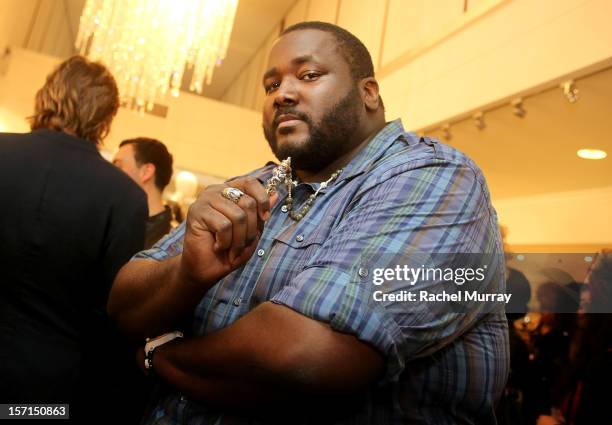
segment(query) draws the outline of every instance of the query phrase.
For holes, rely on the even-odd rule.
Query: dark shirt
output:
[[[506,312],[510,322],[523,317],[528,311],[528,304],[531,298],[531,286],[525,275],[520,271],[514,268],[508,267],[508,274],[506,282],[506,293],[513,295],[506,306]]]
[[[146,222],[145,241],[145,249],[149,249],[159,240],[164,236],[169,233],[171,229],[172,213],[171,209],[167,206],[165,206],[162,212],[149,217]]]
[[[106,315],[106,304],[111,284],[120,267],[143,246],[145,221],[148,215],[145,193],[126,175],[101,157],[93,143],[63,133],[49,130],[37,130],[27,134],[0,134],[0,198],[4,204],[0,216],[0,360],[0,402],[70,403],[78,397],[95,399],[94,388],[102,388],[111,377],[106,368],[113,362],[105,353],[113,351],[115,342],[108,339],[112,329]]]

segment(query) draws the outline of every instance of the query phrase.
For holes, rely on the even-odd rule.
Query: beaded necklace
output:
[[[321,183],[320,184],[316,191],[309,196],[303,206],[299,211],[294,211],[293,206],[293,201],[292,190],[298,183],[292,180],[291,159],[289,156],[288,158],[282,161],[280,165],[273,170],[273,174],[266,185],[266,190],[268,194],[273,193],[280,182],[283,180],[287,188],[287,197],[285,201],[285,205],[288,209],[288,214],[290,218],[297,222],[298,222],[308,213],[320,191],[325,188],[339,176],[343,170],[342,168],[333,173],[328,180]]]

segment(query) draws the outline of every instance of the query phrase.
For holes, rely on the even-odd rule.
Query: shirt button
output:
[[[265,250],[261,249],[260,248],[257,252],[257,254],[260,258],[261,257],[265,254]]]
[[[238,298],[235,298],[233,302],[234,306],[239,307],[242,301],[242,300],[239,296]]]
[[[304,240],[304,236],[303,235],[300,235],[296,236],[296,241],[298,242],[302,242]]]
[[[288,207],[285,205],[284,204],[281,208],[281,210],[283,213],[287,213],[288,211]]]
[[[368,270],[365,268],[359,268],[358,273],[360,277],[364,278],[368,276]]]

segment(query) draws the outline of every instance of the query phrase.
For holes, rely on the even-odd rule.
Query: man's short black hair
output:
[[[134,155],[136,163],[140,166],[151,162],[155,167],[155,185],[161,192],[168,185],[171,179],[173,171],[173,158],[163,143],[159,140],[142,137],[125,140],[120,143],[120,147],[127,145],[132,145],[134,150]]]
[[[352,76],[356,81],[368,77],[374,77],[374,69],[372,60],[369,52],[365,46],[358,38],[348,31],[336,25],[330,23],[315,21],[308,21],[295,24],[283,30],[281,36],[294,31],[312,29],[326,32],[334,36],[338,43],[341,53],[345,58],[350,68]]]

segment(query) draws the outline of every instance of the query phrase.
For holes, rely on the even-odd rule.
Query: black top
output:
[[[104,363],[100,358],[109,342],[110,328],[105,308],[112,281],[120,268],[132,255],[143,247],[145,222],[148,215],[145,193],[125,174],[102,158],[93,143],[62,133],[49,130],[37,130],[27,134],[0,134],[0,198],[3,206],[0,215],[0,402],[69,402],[78,394],[87,394],[85,386],[93,383],[92,372],[104,377]]]
[[[151,248],[157,241],[170,232],[171,228],[172,214],[171,208],[165,205],[164,211],[149,217],[146,224],[145,237],[145,249]]]

